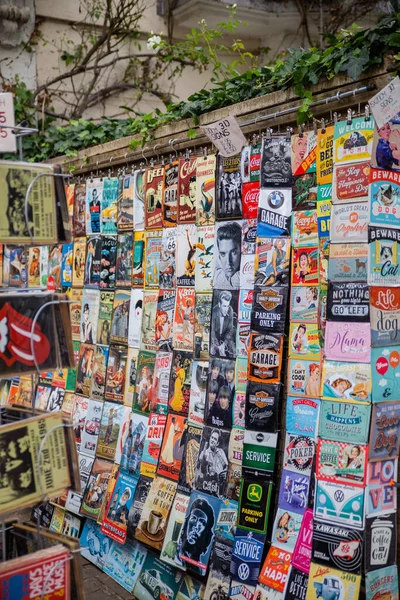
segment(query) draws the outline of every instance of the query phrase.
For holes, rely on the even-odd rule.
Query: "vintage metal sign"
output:
[[[355,486],[339,484],[334,482],[318,481],[315,495],[314,512],[315,518],[325,521],[331,521],[337,524],[341,524],[362,529],[364,524],[364,489]]]
[[[358,404],[351,402],[345,402],[321,400],[320,415],[318,433],[323,439],[345,442],[350,442],[358,444],[364,444],[368,442],[368,438],[371,410],[371,405],[366,405]]]
[[[386,286],[395,285],[400,285],[400,229],[396,229],[385,227],[378,227],[370,226],[368,230],[368,251],[369,255],[368,282],[371,285],[382,285]]]
[[[368,199],[368,188],[370,168],[370,161],[362,161],[343,165],[335,165],[333,173],[332,198],[333,203],[335,204],[352,201],[353,202]]]
[[[369,463],[367,471],[366,506],[366,516],[379,515],[389,512],[393,512],[397,510],[397,490],[392,484],[393,481],[397,481],[398,465],[398,457],[388,458],[378,461]]]
[[[370,337],[370,323],[336,322],[328,321],[326,324],[324,353],[327,359],[339,361],[369,363],[371,354]]]
[[[367,242],[368,238],[368,225],[369,219],[368,202],[359,202],[355,203],[333,205],[332,208],[330,223],[330,238],[331,242]]]
[[[334,568],[343,569],[351,573],[361,573],[364,542],[364,537],[363,532],[354,529],[350,529],[341,525],[332,524],[315,519],[313,520],[312,553],[315,561],[323,565],[327,565]]]
[[[388,348],[372,348],[371,355],[372,380],[373,388],[372,403],[389,401],[393,398],[399,398],[400,390],[400,346],[395,346]]]
[[[288,396],[286,406],[286,432],[299,435],[304,435],[312,438],[316,438],[320,401],[317,399]]]
[[[397,456],[399,452],[400,438],[400,403],[396,401],[380,403],[373,405],[371,424],[370,441],[370,461],[376,460],[380,460]]]
[[[381,347],[394,346],[400,342],[400,288],[390,287],[378,287],[372,286],[370,292],[371,314],[371,334],[372,346]]]
[[[358,403],[365,404],[369,404],[371,400],[372,383],[371,376],[371,368],[370,364],[332,361],[324,361],[322,371],[322,398],[326,399],[347,400]]]
[[[258,430],[270,432],[275,432],[278,419],[279,400],[281,384],[267,384],[248,381],[246,388],[245,420],[246,428],[253,430]]]
[[[249,380],[264,383],[279,383],[282,364],[283,342],[283,336],[281,335],[250,333],[250,341],[248,371]]]
[[[367,572],[382,568],[396,563],[396,544],[397,540],[396,531],[396,513],[394,512],[379,516],[367,517],[365,530],[365,569]]]
[[[368,244],[362,243],[353,243],[349,244],[341,243],[336,244],[330,244],[329,250],[328,277],[328,281],[367,281]]]
[[[320,438],[318,440],[316,466],[316,475],[319,480],[346,484],[348,483],[357,486],[365,486],[366,472],[368,456],[368,446],[358,444],[358,445],[329,440],[324,440]]]
[[[327,305],[327,319],[333,321],[344,321],[369,322],[369,302],[370,296],[369,287],[366,283],[340,282],[329,282],[328,288]]]
[[[288,287],[279,286],[271,287],[260,287],[256,286],[254,289],[253,304],[251,315],[251,326],[254,331],[261,332],[266,332],[283,333],[285,329],[285,325],[287,308]]]

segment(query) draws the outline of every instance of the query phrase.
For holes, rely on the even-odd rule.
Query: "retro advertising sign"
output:
[[[371,365],[363,363],[350,363],[324,360],[323,364],[322,373],[322,398],[326,399],[345,400],[349,400],[356,403],[367,404],[371,402],[372,383],[371,374]]]
[[[372,346],[381,347],[394,346],[400,342],[400,288],[396,287],[382,287],[372,286],[370,292],[371,314],[371,334]]]
[[[307,398],[292,396],[288,396],[286,402],[286,432],[298,435],[303,435],[311,437],[316,437],[319,412],[320,402],[318,399]]]
[[[286,433],[284,456],[284,468],[294,472],[307,475],[311,475],[311,469],[314,457],[315,449],[315,441],[310,437],[302,436],[298,436]]]
[[[313,514],[313,509],[307,509],[304,514],[299,534],[295,546],[292,559],[292,563],[295,568],[308,574],[310,566],[312,553]]]
[[[398,227],[400,216],[400,173],[396,171],[377,169],[379,168],[371,168],[370,175],[370,200],[369,204],[370,210],[370,224],[380,226]]]
[[[248,376],[250,381],[270,383],[279,383],[282,364],[283,340],[283,336],[281,335],[250,333],[250,343],[248,367]]]
[[[370,161],[361,161],[344,165],[338,165],[334,166],[332,192],[332,200],[334,204],[345,202],[365,200],[368,198],[368,188],[370,168]]]
[[[337,524],[341,524],[362,529],[364,524],[364,491],[362,488],[349,485],[345,485],[333,482],[322,481],[318,481],[315,495],[314,512],[315,518],[325,521],[331,521]]]
[[[286,510],[297,512],[303,514],[307,506],[310,483],[310,478],[308,475],[298,474],[284,469],[282,472],[279,499],[278,503],[280,507]]]
[[[366,574],[365,582],[366,592],[366,600],[378,600],[381,598],[392,598],[395,600],[398,598],[398,589],[399,589],[397,565],[392,565],[392,566],[381,568]]]
[[[245,420],[246,428],[252,430],[274,432],[276,428],[278,417],[279,400],[281,384],[265,384],[248,381],[246,388]]]
[[[312,553],[315,560],[320,564],[324,564],[334,568],[342,569],[352,573],[361,573],[364,542],[364,536],[363,532],[355,529],[350,529],[344,526],[313,519],[312,549]]]
[[[318,440],[316,464],[316,475],[319,481],[329,481],[337,483],[350,484],[356,486],[365,486],[366,474],[368,455],[368,446],[364,445],[358,445],[330,440],[324,440],[320,438]]]
[[[368,231],[368,283],[371,285],[396,286],[400,285],[400,229],[395,229],[387,227],[381,227],[369,226]]]
[[[337,361],[369,363],[371,354],[370,337],[370,323],[336,322],[328,321],[326,324],[324,353],[327,359]]]
[[[253,305],[251,313],[251,326],[254,331],[262,332],[266,331],[278,333],[283,333],[285,328],[285,320],[287,308],[288,287],[279,286],[271,287],[260,287],[256,286],[254,289],[253,301]]]
[[[314,600],[314,598],[328,598],[332,596],[341,599],[359,598],[361,579],[360,575],[351,574],[346,571],[338,570],[327,566],[323,567],[315,562],[311,562],[306,600]],[[339,594],[336,593],[339,589]]]
[[[387,512],[394,512],[397,508],[397,490],[392,484],[393,481],[397,481],[398,463],[398,457],[393,458],[388,458],[378,461],[368,463],[367,476],[366,501],[366,515],[369,516],[383,514]]]
[[[367,281],[368,244],[362,243],[353,243],[349,244],[343,243],[330,244],[329,250],[328,277],[328,281]]]
[[[370,461],[393,457],[397,456],[399,452],[400,436],[400,401],[393,401],[391,402],[382,402],[374,405],[372,411],[370,438]]]
[[[398,398],[400,391],[400,346],[393,346],[389,348],[372,348],[371,353],[372,382],[373,390],[372,399],[373,403],[387,401],[393,398]]]
[[[322,400],[321,403],[318,433],[323,439],[345,442],[352,442],[358,444],[364,444],[368,442],[368,438],[371,409],[371,405],[365,405],[349,402],[345,402]]]
[[[231,574],[234,579],[249,585],[256,585],[260,570],[264,544],[265,540],[265,535],[255,532],[250,532],[238,527],[235,534],[231,565]]]
[[[367,242],[368,238],[368,227],[369,217],[368,202],[358,202],[356,203],[350,203],[335,205],[332,206],[330,225],[330,239],[332,243],[341,242]]]
[[[266,534],[270,501],[272,488],[272,484],[268,483],[261,483],[242,478],[239,503],[237,524],[241,529],[257,532],[262,534]]]
[[[268,433],[246,430],[244,434],[243,453],[242,467],[244,476],[252,477],[256,476],[266,478],[271,477],[274,471],[275,465],[275,458],[278,433]]]
[[[380,516],[366,517],[365,546],[365,568],[366,572],[371,571],[395,564],[396,560],[396,548],[397,544],[396,527],[396,513],[392,512]]]

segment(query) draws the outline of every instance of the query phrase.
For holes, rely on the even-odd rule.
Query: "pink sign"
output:
[[[371,359],[371,342],[370,323],[333,322],[329,321],[326,323],[325,342],[325,357],[329,360],[352,362],[369,363]]]
[[[292,557],[292,565],[296,568],[307,574],[309,573],[312,553],[312,542],[313,520],[313,513],[312,509],[307,509],[304,514],[301,526]]]

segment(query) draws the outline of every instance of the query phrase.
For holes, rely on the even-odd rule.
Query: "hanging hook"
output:
[[[159,144],[155,144],[153,148],[153,152],[156,156],[157,158],[157,162],[159,162],[160,158],[158,153],[156,152],[156,148],[161,146]]]
[[[370,108],[368,104],[365,107],[365,121],[370,121]]]
[[[178,155],[177,151],[174,147],[174,142],[175,144],[176,139],[170,139],[169,142],[170,147],[171,145],[171,149],[175,154],[175,159],[178,159]]]

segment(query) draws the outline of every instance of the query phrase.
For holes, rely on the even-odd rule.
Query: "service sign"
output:
[[[293,511],[294,510],[288,511],[280,507],[278,507],[276,514],[271,537],[271,542],[277,547],[292,553],[294,549],[300,531],[303,515]]]
[[[284,469],[282,473],[281,480],[278,504],[283,509],[296,512],[303,514],[307,507],[310,483],[310,477],[307,475],[300,474]]]
[[[377,347],[381,347],[394,346],[400,342],[400,288],[396,287],[380,287],[372,286],[370,292],[371,314],[371,332],[372,346]]]
[[[368,232],[368,254],[369,258],[368,267],[368,283],[371,285],[396,286],[400,285],[400,229],[396,229],[385,227],[380,227],[370,226]]]
[[[355,203],[350,203],[333,205],[330,220],[330,239],[332,243],[351,242],[367,242],[368,238],[368,229],[369,215],[368,202],[359,202]]]
[[[368,245],[364,243],[339,243],[337,244],[330,244],[329,250],[328,273],[328,280],[338,282],[367,281]]]
[[[315,518],[324,521],[331,521],[337,524],[341,524],[362,529],[364,524],[364,490],[358,487],[323,481],[318,481],[315,494],[314,511]]]
[[[299,247],[316,246],[318,243],[318,231],[317,210],[301,210],[293,212],[292,231],[292,241],[294,247]]]
[[[238,527],[235,534],[230,571],[233,578],[249,585],[256,585],[258,580],[265,541],[265,535],[254,532],[249,532]]]
[[[398,227],[400,216],[400,173],[396,171],[377,169],[379,168],[371,168],[370,179],[370,195],[369,199],[370,213],[370,224],[380,226]]]
[[[398,463],[398,457],[393,458],[389,458],[369,463],[367,471],[366,506],[366,515],[369,516],[383,514],[389,512],[393,512],[397,510],[397,489],[391,485],[392,481],[397,481]]]
[[[265,478],[271,477],[274,471],[275,465],[275,458],[278,433],[269,433],[246,430],[244,435],[242,467],[243,475],[250,478],[255,476]]]
[[[370,442],[370,461],[395,457],[399,454],[400,434],[400,401],[378,403],[373,406],[371,423]]]
[[[258,221],[257,232],[259,237],[278,236],[290,234],[290,217],[292,210],[292,189],[260,189],[258,212]]]
[[[346,202],[351,202],[367,200],[368,196],[368,190],[370,167],[370,161],[363,161],[342,165],[335,165],[333,174],[332,201],[335,204]]]
[[[372,348],[371,353],[372,382],[373,388],[372,403],[389,401],[393,398],[399,398],[400,390],[400,346],[395,346],[388,348]]]
[[[319,286],[291,286],[291,300],[290,304],[291,312],[290,318],[291,322],[312,323],[317,323],[318,319],[318,310]]]
[[[318,440],[316,466],[316,475],[318,480],[338,483],[349,484],[356,486],[365,486],[366,474],[368,455],[368,446],[364,445],[358,445],[328,440],[324,440],[320,438]]]
[[[341,525],[328,523],[315,519],[313,520],[312,553],[315,561],[322,565],[326,565],[334,568],[346,570],[350,573],[361,573],[364,542],[364,535],[362,531],[347,528]]]
[[[310,569],[308,586],[306,600],[315,600],[316,598],[327,599],[337,598],[337,600],[342,600],[358,599],[361,585],[361,575],[350,574],[346,571],[339,570],[328,567],[324,567],[312,561]]]
[[[269,507],[272,488],[272,483],[261,483],[246,479],[242,479],[238,511],[238,515],[237,526],[245,530],[266,534],[268,519]]]
[[[294,568],[308,574],[310,567],[312,552],[313,515],[313,509],[307,509],[304,514],[299,535],[296,542],[294,552],[293,551],[292,563]]]
[[[305,436],[298,436],[286,433],[284,455],[284,469],[286,469],[301,474],[310,475],[315,452],[315,441],[311,437]]]
[[[270,334],[250,333],[250,341],[248,369],[248,376],[250,381],[265,383],[279,383],[282,365],[283,347],[283,336]]]
[[[326,359],[336,361],[355,362],[366,363],[370,362],[371,351],[370,342],[370,323],[340,322],[336,322],[328,321],[326,324],[324,353],[325,352]]]
[[[259,431],[275,432],[277,426],[278,418],[279,400],[281,384],[267,384],[248,381],[246,388],[245,421],[247,429]]]
[[[368,439],[371,409],[371,405],[364,405],[351,402],[346,402],[322,400],[321,403],[319,424],[318,431],[319,436],[325,439],[343,442],[352,442],[358,444],[363,444],[368,443]]]
[[[319,411],[320,403],[320,399],[307,398],[292,396],[287,396],[286,403],[286,429],[287,433],[315,438],[317,433]]]
[[[370,304],[370,295],[369,286],[365,283],[341,282],[329,282],[327,300],[327,319],[331,321],[346,321],[369,322]]]
[[[379,516],[367,517],[365,530],[365,568],[366,572],[372,571],[378,569],[392,565],[396,563],[396,544],[397,540],[396,531],[396,513],[392,512]]]
[[[325,360],[323,363],[322,374],[322,398],[330,400],[349,400],[354,403],[369,404],[371,400],[372,387],[371,368],[371,364],[330,361]]]
[[[295,358],[289,358],[288,381],[288,393],[297,396],[305,396],[309,398],[318,398],[320,395],[320,376],[321,370],[319,361],[306,360]]]
[[[287,301],[289,289],[285,286],[265,287],[256,286],[254,289],[253,304],[251,315],[251,326],[254,331],[261,332],[267,331],[277,333],[284,333],[287,308]]]
[[[279,592],[283,593],[285,588],[286,582],[291,564],[292,557],[292,553],[272,545],[269,549],[260,573],[259,582]]]
[[[346,120],[335,123],[334,128],[334,158],[335,166],[337,163],[346,164],[360,160],[370,160],[374,133],[374,118],[367,120],[361,116],[357,118],[353,118],[350,124]]]

